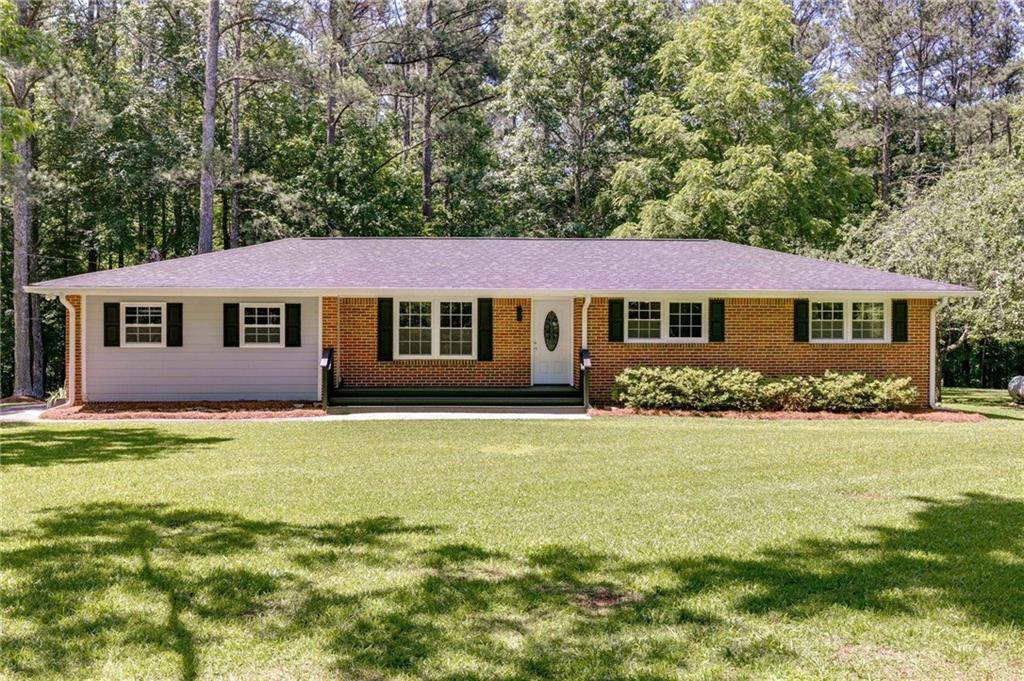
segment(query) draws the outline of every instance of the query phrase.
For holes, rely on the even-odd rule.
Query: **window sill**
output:
[[[700,344],[709,343],[706,338],[681,338],[677,339],[627,339],[623,342],[633,345],[677,345]]]
[[[893,343],[888,339],[839,339],[835,340],[827,339],[811,339],[808,343],[816,345],[885,345]]]

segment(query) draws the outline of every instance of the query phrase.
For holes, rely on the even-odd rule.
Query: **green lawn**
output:
[[[3,428],[0,521],[0,675],[79,678],[539,678],[1020,678],[1024,674],[1024,422],[1008,406],[1003,418],[978,423],[612,418],[583,422],[343,422],[35,425]]]
[[[944,388],[942,407],[955,410],[977,412],[994,419],[1011,419],[1024,421],[1024,406],[1016,405],[1011,400],[1007,391],[1002,390],[961,388]]]

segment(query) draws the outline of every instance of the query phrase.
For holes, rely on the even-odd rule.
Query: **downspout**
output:
[[[588,317],[589,307],[591,303],[591,296],[585,296],[582,311],[581,349],[586,350],[588,349]]]
[[[591,365],[591,361],[588,344],[588,319],[589,307],[591,303],[591,296],[586,296],[582,307],[581,322],[582,326],[581,333],[580,368],[580,379],[583,402],[586,409],[590,409],[589,388],[589,372]]]
[[[62,304],[69,312],[68,321],[69,328],[67,334],[68,346],[67,350],[68,362],[66,369],[66,379],[67,399],[65,403],[66,406],[74,405],[76,390],[76,372],[77,320],[77,313],[75,307],[68,302],[66,294],[62,294],[57,297]]]

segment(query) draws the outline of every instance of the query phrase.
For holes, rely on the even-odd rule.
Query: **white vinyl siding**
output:
[[[123,317],[125,306],[134,304],[131,299],[91,295],[85,297],[86,347],[85,376],[86,399],[92,401],[294,400],[317,400],[318,392],[320,343],[318,337],[319,306],[317,298],[293,298],[271,302],[217,297],[174,297],[162,302],[180,302],[183,306],[183,347],[103,347],[103,303],[120,302]],[[240,312],[245,306],[301,303],[301,347],[223,347],[223,307],[225,303],[240,303]],[[153,303],[153,298],[138,299],[138,303]]]

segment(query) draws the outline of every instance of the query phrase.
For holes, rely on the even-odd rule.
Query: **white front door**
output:
[[[572,351],[573,339],[572,316],[572,300],[542,300],[534,299],[532,303],[532,380],[534,384],[557,384],[568,385],[572,383]]]

